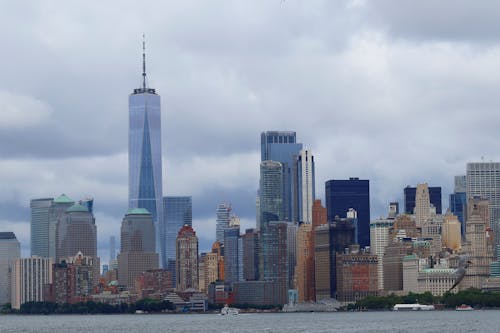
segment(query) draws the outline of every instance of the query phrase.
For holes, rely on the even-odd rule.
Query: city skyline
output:
[[[297,140],[314,152],[316,169],[316,197],[324,200],[323,186],[326,179],[370,179],[371,220],[386,214],[388,202],[397,200],[402,207],[403,187],[425,182],[443,189],[443,208],[447,207],[447,195],[453,192],[453,176],[465,174],[466,162],[500,160],[500,154],[489,143],[496,138],[497,102],[494,98],[498,86],[499,40],[485,28],[488,23],[497,26],[496,9],[463,4],[447,17],[447,30],[436,24],[443,18],[429,17],[426,31],[410,19],[410,28],[402,29],[398,16],[409,17],[410,12],[423,15],[426,9],[414,4],[406,10],[392,11],[385,4],[376,9],[364,1],[339,3],[315,2],[309,5],[280,1],[273,3],[210,5],[189,3],[152,6],[139,13],[127,12],[110,25],[107,15],[117,4],[104,4],[102,10],[85,5],[75,7],[40,4],[30,6],[1,4],[1,27],[26,25],[1,39],[6,50],[1,68],[4,80],[0,85],[0,138],[4,143],[0,148],[0,181],[4,189],[0,201],[3,231],[14,231],[22,245],[23,257],[29,253],[29,200],[67,193],[72,198],[91,196],[95,198],[95,214],[99,240],[98,251],[105,263],[110,235],[118,237],[121,220],[127,209],[127,93],[139,83],[140,38],[144,28],[148,41],[151,83],[162,95],[164,173],[177,176],[165,178],[163,195],[187,195],[193,197],[193,226],[200,240],[200,250],[208,249],[214,240],[216,207],[219,202],[230,202],[234,212],[242,219],[242,229],[255,226],[255,197],[259,182],[259,133],[271,130],[289,130],[297,132]],[[486,14],[485,23],[478,22],[478,28],[465,32],[455,20],[463,12]],[[181,21],[196,12],[200,22],[187,30]],[[82,11],[92,16],[95,28],[78,19]],[[488,118],[486,122],[471,122],[469,116],[473,111],[477,119]],[[332,15],[341,22],[352,22],[338,29]],[[256,21],[244,20],[249,12]],[[226,18],[218,24],[222,12]],[[438,140],[432,133],[441,133]]]

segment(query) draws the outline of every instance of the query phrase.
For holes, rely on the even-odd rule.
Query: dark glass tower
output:
[[[358,178],[350,178],[347,180],[330,180],[325,183],[325,193],[328,222],[333,222],[336,216],[343,218],[347,217],[347,213],[350,207],[357,211],[358,222],[357,235],[359,246],[364,247],[370,245],[370,228],[369,230],[370,217],[369,180],[361,180]]]
[[[405,213],[409,214],[413,214],[413,211],[415,207],[416,193],[416,187],[407,186],[404,190],[404,195]],[[442,214],[441,187],[429,187],[430,202],[436,209],[436,214]]]

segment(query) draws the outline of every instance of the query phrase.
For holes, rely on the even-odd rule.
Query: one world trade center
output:
[[[145,44],[143,40],[143,62],[142,87],[133,90],[129,97],[129,180],[129,208],[146,208],[152,215],[156,231],[156,245],[157,251],[160,255],[160,263],[163,263],[164,244],[162,216],[162,167],[161,144],[161,106],[160,97],[153,88],[147,87],[146,80],[145,51]]]

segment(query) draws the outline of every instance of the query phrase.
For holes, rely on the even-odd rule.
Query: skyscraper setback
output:
[[[161,106],[160,97],[153,88],[147,87],[146,80],[145,53],[145,45],[143,41],[143,78],[142,87],[134,89],[129,99],[129,208],[143,208],[148,210],[152,215],[155,226],[157,251],[161,255],[165,253],[164,231],[162,209],[162,166],[161,143]],[[162,256],[160,262],[164,262]]]

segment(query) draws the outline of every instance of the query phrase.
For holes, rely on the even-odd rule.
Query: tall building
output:
[[[312,208],[315,198],[315,178],[314,157],[310,150],[301,150],[297,159],[297,195],[296,204],[293,206],[298,208],[298,212],[293,215],[299,217],[293,221],[298,222],[312,223]]]
[[[357,212],[358,223],[357,234],[358,241],[361,247],[370,246],[370,208],[369,185],[369,180],[361,180],[358,178],[351,178],[348,180],[330,180],[325,183],[325,189],[326,205],[328,217],[328,221],[334,221],[335,217],[347,217],[347,213],[351,207]]]
[[[65,194],[61,194],[60,196],[54,199],[49,211],[49,257],[55,260],[56,256],[57,246],[56,240],[57,228],[59,221],[64,215],[67,210],[72,206],[73,206],[75,202]],[[93,203],[93,199],[86,199],[92,201],[86,201],[85,207],[89,208],[89,202],[91,202],[89,212],[93,213],[92,207]],[[85,200],[79,200],[82,202]]]
[[[109,262],[111,263],[112,260],[116,259],[116,240],[115,236],[110,236],[110,247]]]
[[[38,199],[33,199],[30,201],[31,217],[30,230],[31,228],[31,240],[30,244],[31,248],[31,255],[34,256],[49,257],[49,215],[50,207],[52,206],[53,198],[42,198]]]
[[[464,238],[465,234],[465,226],[467,214],[466,210],[467,208],[466,179],[466,175],[460,176],[455,176],[455,181],[454,192],[450,194],[449,200],[449,204],[450,210],[458,219],[461,225],[461,234]]]
[[[298,229],[297,236],[297,262],[295,270],[295,280],[296,282],[295,287],[298,291],[298,301],[301,302],[315,301],[314,288],[314,254],[313,231],[312,224],[301,223]]]
[[[20,244],[13,232],[0,232],[0,306],[9,302],[10,304],[11,298],[12,272],[14,261],[20,257]]]
[[[50,258],[44,258],[35,256],[30,258],[20,258],[15,260],[12,275],[11,304],[13,309],[20,309],[21,305],[27,302],[36,301],[38,302],[43,301],[44,288],[47,284],[51,284],[53,280],[53,273],[52,266],[54,261]]]
[[[323,299],[327,299],[331,298],[331,271],[330,248],[330,228],[329,224],[323,224],[314,228],[314,249],[315,271],[314,278],[315,276],[315,297],[316,301]]]
[[[235,227],[229,227],[224,229],[224,281],[230,283],[235,282],[240,280],[240,262],[242,259],[240,255],[240,230],[239,226]]]
[[[328,221],[327,216],[327,210],[322,204],[320,199],[316,199],[313,204],[312,211],[312,219],[313,229],[320,225],[327,224]]]
[[[384,287],[383,282],[384,281],[383,272],[383,258],[385,251],[390,239],[389,235],[390,235],[389,231],[392,227],[394,223],[392,219],[381,219],[383,218],[370,222],[370,248],[371,254],[376,255],[378,260],[377,264],[378,278],[378,289],[383,291]]]
[[[290,284],[289,283],[289,269],[288,236],[288,222],[270,222],[268,228],[269,235],[268,250],[267,256],[268,260],[266,261],[268,265],[264,267],[264,280],[270,281],[274,281],[275,285],[274,293],[274,297],[278,304],[285,304],[287,301],[287,295]]]
[[[224,244],[224,229],[228,228],[231,218],[231,205],[227,203],[222,203],[218,205],[216,212],[216,240],[220,242],[222,244]]]
[[[145,53],[145,45],[143,41],[143,58],[142,87],[134,89],[129,96],[129,145],[128,149],[129,169],[129,209],[144,208],[151,212],[155,226],[157,252],[161,255],[165,253],[164,230],[162,222],[162,166],[161,143],[161,104],[160,97],[153,88],[147,87],[146,80]],[[162,257],[160,262],[164,262]]]
[[[283,214],[283,194],[282,189],[283,179],[282,164],[274,161],[262,161],[260,167],[260,222],[259,229],[261,233],[261,239],[260,246],[261,252],[259,270],[261,276],[260,280],[269,280],[271,272],[269,271],[270,267],[270,258],[271,254],[270,250],[271,234],[269,228],[270,222],[282,221]]]
[[[259,280],[259,234],[256,229],[246,229],[244,234],[242,235],[243,251],[243,276],[244,280],[249,281]]]
[[[69,257],[73,257],[80,252],[85,256],[89,256],[93,258],[95,272],[95,276],[98,276],[100,272],[100,263],[97,254],[97,229],[94,216],[87,208],[78,204],[74,204],[66,210],[59,220],[57,225],[56,242],[56,262]]]
[[[494,162],[480,162],[478,163],[467,163],[466,172],[467,199],[478,197],[489,200],[489,223],[495,234],[496,247],[500,244],[500,230],[499,226],[500,220],[500,163]]]
[[[192,196],[165,196],[163,199],[163,212],[164,216],[163,223],[165,227],[165,234],[164,238],[165,244],[165,254],[162,256],[163,260],[162,266],[171,272],[173,280],[172,282],[175,288],[175,268],[176,246],[176,240],[179,230],[185,225],[192,226]]]
[[[199,274],[198,265],[198,239],[195,232],[191,226],[185,224],[179,231],[176,242],[176,290],[183,291],[190,289],[198,290],[198,272]]]
[[[293,199],[296,195],[296,187],[294,187],[294,165],[298,155],[302,148],[302,144],[296,142],[296,133],[293,131],[267,131],[261,133],[261,162],[270,160],[282,163],[281,164],[283,176],[282,188],[283,214],[282,221],[297,221],[299,216],[294,216],[294,212],[298,212]]]
[[[423,227],[429,220],[431,215],[431,211],[429,191],[428,185],[425,183],[423,184],[418,184],[416,189],[414,213],[416,218],[416,227]]]
[[[442,228],[442,235],[443,247],[451,249],[454,251],[458,251],[461,247],[461,224],[457,216],[450,213],[447,213],[444,217]]]
[[[155,229],[152,218],[152,214],[143,208],[137,208],[129,210],[123,219],[121,229],[121,248],[118,257],[118,280],[120,284],[126,286],[128,290],[134,290],[135,286],[135,281],[145,271],[158,268],[158,254],[156,253],[155,236]]]
[[[416,192],[417,188],[413,187],[407,186],[404,190],[405,213],[409,214],[413,214],[414,212],[416,196]],[[442,214],[442,206],[441,191],[441,187],[428,187],[429,192],[430,202],[436,209],[436,214]]]

